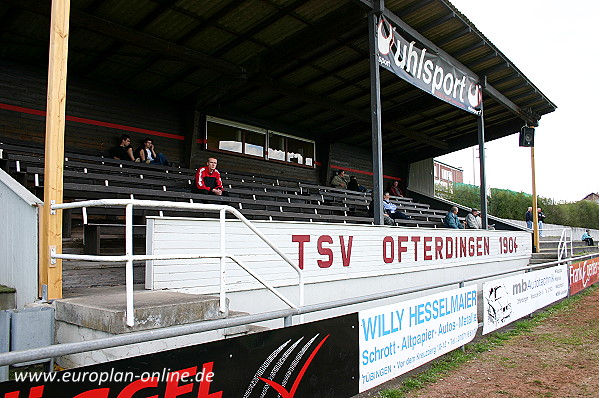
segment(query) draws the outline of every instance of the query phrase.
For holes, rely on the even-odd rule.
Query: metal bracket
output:
[[[42,284],[42,289],[41,294],[42,302],[47,302],[48,300],[48,285],[46,284]]]
[[[50,215],[54,215],[56,214],[56,210],[55,210],[51,208],[50,209]],[[51,200],[50,203],[51,206],[56,204],[56,201],[55,200]]]
[[[57,254],[56,250],[57,250],[55,245],[51,245],[49,246],[50,254],[50,266],[56,266],[57,262],[55,255]]]

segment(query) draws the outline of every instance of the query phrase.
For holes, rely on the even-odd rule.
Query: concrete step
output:
[[[181,293],[169,291],[135,291],[134,296],[134,312],[135,324],[132,328],[126,325],[126,295],[123,287],[118,290],[108,293],[83,296],[58,300],[55,301],[56,313],[56,320],[83,327],[112,334],[118,334],[184,324],[213,319],[225,318],[228,314],[228,310],[224,313],[219,312],[219,297],[211,296]]]
[[[269,330],[269,328],[255,325],[241,325],[233,327],[224,329],[224,334],[225,338],[231,338],[259,332]],[[246,312],[234,311],[229,311],[228,318],[232,318],[245,315],[250,315]]]

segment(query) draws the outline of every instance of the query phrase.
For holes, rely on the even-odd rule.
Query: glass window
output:
[[[208,116],[206,125],[207,131],[207,143],[208,149],[212,149],[232,152],[274,160],[309,166],[314,166],[314,153],[315,149],[313,141],[304,140],[281,133],[273,132],[256,127]],[[267,157],[265,152],[267,137],[268,133],[268,150]]]
[[[235,152],[239,153],[243,153],[242,148],[242,143],[243,135],[241,130],[234,127],[216,123],[208,122],[207,131],[208,129],[208,146],[209,148]]]
[[[264,152],[266,137],[264,133],[248,130],[242,127],[223,124],[213,121],[207,121],[208,148],[245,154],[260,157],[264,157]]]
[[[268,158],[272,160],[276,160],[285,161],[285,142],[286,138],[280,135],[269,132],[269,139]]]
[[[287,161],[300,164],[311,166],[313,165],[314,151],[314,143],[305,141],[292,138],[287,138],[287,143],[288,147],[287,152]]]
[[[244,141],[245,143],[245,154],[261,157],[264,157],[264,153],[265,141],[266,137],[265,134],[248,131],[244,131],[245,137]]]

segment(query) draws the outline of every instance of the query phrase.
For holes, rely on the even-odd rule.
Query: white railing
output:
[[[226,312],[226,259],[229,258],[289,306],[293,308],[304,306],[304,281],[301,269],[291,260],[236,209],[230,206],[195,203],[190,203],[125,199],[102,199],[50,205],[52,210],[92,207],[125,207],[125,255],[117,256],[85,255],[66,254],[58,253],[51,256],[56,259],[89,261],[126,262],[126,323],[129,327],[134,325],[133,286],[133,261],[216,258],[220,258],[220,312]],[[163,255],[133,255],[133,206],[138,206],[145,209],[149,208],[168,209],[195,211],[218,211],[220,215],[220,253],[213,255],[193,255],[185,254]],[[273,286],[256,274],[235,256],[227,254],[225,245],[226,221],[226,212],[231,213],[260,238],[298,273],[299,302],[297,306],[279,292]]]
[[[560,239],[558,246],[558,262],[565,258],[573,257],[573,247],[572,228],[568,227],[562,229]],[[570,249],[568,251],[568,244]]]

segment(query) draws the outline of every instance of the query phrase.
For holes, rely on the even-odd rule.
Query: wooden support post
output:
[[[53,0],[51,14],[48,77],[46,127],[45,154],[44,205],[41,217],[40,240],[40,285],[47,285],[47,299],[62,298],[62,260],[52,260],[49,253],[54,249],[58,253],[62,252],[62,211],[52,212],[49,205],[62,203],[63,197],[64,132],[65,128],[66,87],[69,26],[70,0]]]

